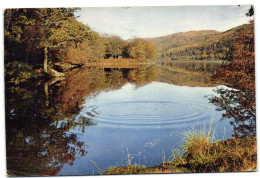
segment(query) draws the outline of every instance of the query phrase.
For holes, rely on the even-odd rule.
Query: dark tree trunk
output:
[[[44,49],[44,72],[46,72],[47,74],[48,68],[48,50],[46,46]]]

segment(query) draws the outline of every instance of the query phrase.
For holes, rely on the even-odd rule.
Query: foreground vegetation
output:
[[[235,138],[222,141],[212,142],[213,137],[204,134],[196,133],[192,133],[187,136],[185,143],[182,148],[182,150],[176,151],[172,154],[174,159],[170,162],[162,163],[161,165],[153,167],[148,167],[135,165],[131,165],[120,167],[112,167],[103,173],[107,175],[112,174],[140,174],[163,173],[186,173],[213,172],[225,172],[248,171],[255,171],[257,166],[257,159],[256,136],[248,136],[244,138],[235,139]],[[181,153],[186,152],[183,154]]]

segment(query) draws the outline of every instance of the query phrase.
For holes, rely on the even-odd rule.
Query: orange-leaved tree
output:
[[[241,31],[239,37],[238,36],[232,46],[233,52],[229,59],[229,63],[220,67],[217,72],[212,78],[213,81],[222,81],[226,85],[231,87],[231,89],[219,88],[216,90],[217,96],[213,95],[209,98],[210,102],[216,105],[218,110],[224,111],[221,119],[230,118],[231,120],[231,124],[233,127],[234,137],[244,137],[248,135],[256,135],[256,117],[255,82],[255,59],[254,36],[254,22],[252,19],[249,26],[246,30]],[[252,5],[247,14],[245,15],[249,16],[253,16],[254,12]]]
[[[225,84],[233,88],[235,88],[246,92],[255,93],[255,60],[254,37],[254,20],[252,20],[248,29],[244,30],[241,30],[240,35],[235,41],[233,44],[233,54],[230,56],[228,65],[222,65],[218,70],[216,74],[212,78],[213,81],[221,80],[221,81],[225,82]]]

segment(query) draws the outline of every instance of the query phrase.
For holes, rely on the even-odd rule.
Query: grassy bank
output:
[[[108,175],[113,174],[140,174],[163,173],[172,173],[213,172],[226,172],[249,171],[255,171],[257,164],[256,136],[250,136],[243,138],[236,138],[228,139],[224,141],[217,141],[213,142],[214,138],[210,132],[206,133],[207,132],[190,132],[186,133],[186,139],[182,148],[182,149],[174,153],[173,154],[173,160],[169,162],[153,167],[148,167],[135,165],[131,165],[122,167],[112,167],[103,173]]]

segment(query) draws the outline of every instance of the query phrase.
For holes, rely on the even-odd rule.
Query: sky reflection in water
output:
[[[211,118],[214,118],[213,128],[217,138],[229,138],[232,134],[232,128],[228,120],[220,121],[222,112],[216,112],[214,104],[209,104],[208,100],[205,96],[213,93],[214,87],[194,87],[180,86],[159,82],[153,82],[137,89],[133,84],[127,83],[121,89],[109,91],[103,91],[94,98],[87,98],[85,103],[83,104],[83,108],[75,118],[85,117],[91,120],[98,125],[87,128],[83,134],[75,128],[69,131],[82,134],[80,140],[85,142],[88,146],[88,154],[84,157],[76,159],[73,167],[65,165],[58,175],[70,175],[93,174],[93,169],[96,174],[98,169],[91,163],[91,160],[96,162],[101,169],[106,169],[111,166],[118,166],[127,165],[130,158],[133,165],[135,163],[142,165],[151,166],[160,164],[163,158],[163,154],[170,159],[173,148],[179,148],[183,140],[183,132],[193,128],[197,129],[206,126],[208,129]]]
[[[214,105],[204,96],[214,94],[213,89],[207,82],[210,75],[195,74],[195,69],[205,71],[204,66],[211,72],[214,72],[214,65],[200,65],[197,67],[193,64],[188,67],[194,70],[190,73],[177,71],[169,65],[166,71],[154,66],[141,66],[137,68],[125,69],[114,69],[90,68],[74,71],[63,80],[55,80],[42,83],[33,83],[23,86],[6,86],[6,119],[7,165],[9,170],[16,175],[36,176],[41,175],[87,175],[98,174],[98,170],[93,161],[97,163],[98,167],[104,170],[112,166],[122,166],[131,163],[141,165],[152,166],[161,164],[164,158],[171,160],[172,150],[180,147],[183,143],[184,132],[191,129],[198,129],[204,127],[209,127],[210,120],[214,117],[213,129],[217,138],[224,139],[232,136],[232,127],[229,120],[220,121],[222,112],[216,111]]]

